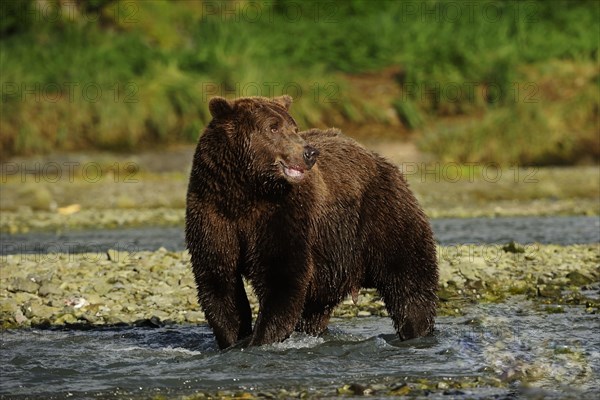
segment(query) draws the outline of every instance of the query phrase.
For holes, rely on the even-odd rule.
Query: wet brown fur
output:
[[[194,157],[187,198],[186,237],[201,306],[221,348],[226,348],[245,338],[248,345],[260,345],[284,340],[295,329],[318,335],[325,330],[334,307],[349,294],[355,295],[361,287],[377,288],[401,339],[409,339],[431,333],[434,322],[438,274],[433,236],[427,219],[397,168],[334,129],[323,131],[315,129],[298,133],[296,124],[287,111],[292,100],[285,96],[276,99],[246,98],[230,101],[218,98],[211,100],[210,108],[213,119],[200,139]],[[242,276],[250,281],[258,297],[260,310],[253,329],[249,304],[243,285]],[[293,179],[283,173],[283,166],[294,166],[305,171],[302,179]],[[302,156],[306,149],[315,147],[319,152],[314,166]]]

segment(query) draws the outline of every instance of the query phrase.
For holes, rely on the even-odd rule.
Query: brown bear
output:
[[[213,118],[200,138],[194,156],[187,196],[186,237],[201,306],[221,348],[226,348],[245,338],[244,345],[261,345],[284,340],[296,329],[313,335],[325,331],[334,307],[349,294],[355,296],[360,288],[376,288],[382,297],[400,339],[409,339],[428,334],[433,328],[437,297],[436,293],[438,277],[435,244],[429,222],[399,170],[381,157],[367,150],[335,129],[298,132],[297,124],[288,112],[292,100],[288,95],[272,99],[253,97],[229,101],[221,97],[211,98],[209,109]],[[250,306],[244,288],[243,277],[249,280],[259,300],[259,313],[253,329]]]

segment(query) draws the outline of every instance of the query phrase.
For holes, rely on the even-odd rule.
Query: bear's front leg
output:
[[[252,332],[251,323],[251,308],[246,294],[241,276],[237,273],[236,276],[223,276],[225,275],[207,277],[206,275],[196,279],[197,283],[199,301],[208,322],[213,330],[219,347],[223,349],[233,346],[236,342],[250,336]]]
[[[249,345],[261,345],[279,342],[290,336],[300,319],[305,299],[308,280],[310,276],[310,265],[305,254],[299,254],[295,252],[288,252],[288,254],[280,254],[270,259],[267,263],[267,273],[255,287],[260,303],[260,309]]]
[[[242,277],[237,270],[238,260],[238,252],[234,250],[237,245],[232,235],[226,235],[227,230],[221,229],[219,237],[205,232],[215,232],[215,229],[189,229],[186,233],[198,295],[198,300],[208,322],[215,334],[219,347],[223,349],[232,346],[239,340],[249,337],[252,332],[252,321],[250,305],[244,287]]]
[[[219,347],[223,349],[231,346],[240,340],[249,337],[252,332],[252,320],[251,311],[240,271],[238,271],[240,248],[235,227],[227,221],[217,217],[212,213],[209,205],[204,204],[191,192],[188,201],[188,208],[186,212],[186,238],[187,246],[191,256],[191,262],[198,293],[198,300],[208,322],[215,334]]]

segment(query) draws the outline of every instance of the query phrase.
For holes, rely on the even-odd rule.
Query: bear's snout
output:
[[[304,147],[304,151],[303,155],[304,161],[308,169],[312,168],[312,167],[315,163],[317,158],[320,153],[319,150],[311,146],[307,145]]]

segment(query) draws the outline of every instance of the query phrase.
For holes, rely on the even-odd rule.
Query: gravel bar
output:
[[[205,323],[204,315],[198,305],[188,252],[173,252],[162,248],[156,251],[129,252],[110,250],[106,252],[72,254],[64,253],[42,254],[14,254],[0,257],[0,324],[3,329],[35,326],[39,327],[50,326],[92,327],[96,325],[132,324],[137,325],[192,324]],[[600,243],[568,246],[511,243],[507,245],[462,245],[437,247],[440,267],[439,315],[461,315],[462,306],[476,302],[498,302],[515,295],[527,297],[549,312],[561,312],[561,304],[581,305],[590,313],[598,313],[600,301]],[[349,298],[337,307],[334,317],[345,318],[378,315],[387,316],[384,304],[375,290],[366,289],[361,291],[356,304]],[[247,287],[254,316],[258,310],[256,297]]]

